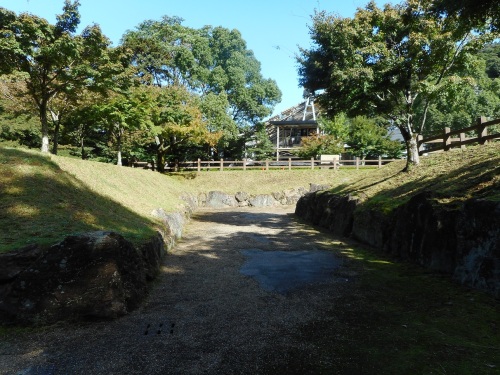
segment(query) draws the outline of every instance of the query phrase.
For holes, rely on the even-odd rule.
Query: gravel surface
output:
[[[160,277],[154,283],[149,297],[141,308],[120,319],[110,322],[91,322],[76,326],[63,324],[30,331],[23,330],[5,335],[0,345],[0,374],[312,374],[326,371],[335,360],[334,355],[317,347],[325,340],[307,334],[307,328],[319,324],[334,324],[335,317],[328,313],[340,297],[348,293],[353,275],[347,268],[347,262],[340,260],[340,267],[324,278],[311,284],[302,284],[288,290],[262,288],[257,278],[242,274],[241,269],[249,257],[244,254],[249,251],[277,251],[281,252],[314,251],[330,251],[332,239],[297,222],[293,214],[294,207],[275,207],[262,209],[243,208],[217,211],[199,211],[188,225],[183,238],[166,258]]]

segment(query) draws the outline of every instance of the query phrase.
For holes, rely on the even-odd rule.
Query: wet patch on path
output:
[[[259,249],[248,249],[241,252],[248,258],[239,271],[244,275],[255,278],[263,290],[285,294],[290,291],[313,284],[331,281],[334,276],[334,272],[342,265],[342,259],[330,252],[317,250],[305,251],[266,251]]]

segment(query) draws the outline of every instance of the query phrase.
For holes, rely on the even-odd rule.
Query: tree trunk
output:
[[[118,143],[117,160],[117,164],[118,166],[122,166],[122,159],[121,140],[121,136],[118,136]]]
[[[85,160],[86,154],[85,156],[84,142],[84,138],[82,135],[81,140],[81,154],[82,160]]]
[[[163,153],[160,149],[160,146],[157,151],[157,163],[156,167],[158,171],[158,172],[163,173],[165,170],[165,158]]]
[[[60,122],[59,115],[51,110],[50,113],[51,113],[52,121],[54,125],[53,143],[52,148],[52,153],[57,156],[58,148],[58,142],[60,127]]]
[[[418,132],[414,131],[413,122],[413,115],[408,113],[407,121],[405,126],[398,126],[404,139],[407,152],[406,166],[404,170],[409,171],[412,166],[420,165],[420,160],[418,142]]]
[[[54,132],[52,149],[52,153],[55,155],[57,155],[58,149],[58,139],[60,127],[60,122],[56,120],[55,125]]]
[[[413,165],[419,165],[420,163],[420,159],[418,143],[418,134],[414,132],[411,136],[408,147],[408,155],[407,164],[409,163]]]
[[[118,131],[117,140],[118,145],[117,158],[117,164],[118,166],[122,166],[122,136],[123,132],[119,125],[118,127]]]
[[[47,103],[46,101],[42,101],[39,106],[41,127],[41,133],[42,139],[41,152],[44,153],[48,153],[49,151],[49,131],[48,127],[47,110]]]

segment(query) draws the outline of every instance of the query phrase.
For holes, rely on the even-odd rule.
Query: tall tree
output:
[[[181,18],[164,16],[160,21],[145,21],[134,30],[126,32],[122,40],[123,45],[132,55],[132,63],[137,70],[137,75],[142,83],[156,86],[181,85],[201,97],[201,107],[204,118],[209,128],[224,133],[216,149],[220,154],[231,149],[234,144],[238,142],[237,136],[271,113],[274,106],[282,97],[275,81],[263,77],[260,71],[260,64],[251,50],[247,49],[246,44],[239,31],[216,27],[206,26],[200,29],[194,29],[183,26]]]
[[[417,138],[425,129],[428,109],[431,103],[453,83],[457,76],[467,74],[467,66],[474,63],[474,55],[491,36],[487,33],[475,33],[464,27],[456,16],[442,17],[436,16],[431,10],[432,0],[409,0],[397,5],[387,5],[381,10],[373,1],[363,9],[358,9],[353,19],[319,12],[314,15],[310,34],[315,45],[309,50],[302,49],[298,61],[300,65],[299,72],[303,86],[311,91],[324,90],[318,99],[330,115],[345,111],[349,116],[362,115],[381,115],[393,122],[400,130],[406,143],[408,158],[408,166],[419,163]],[[421,108],[422,115],[417,123],[414,118],[417,108]]]
[[[41,148],[42,152],[49,152],[49,115],[51,104],[56,98],[75,92],[85,86],[99,86],[108,69],[102,67],[110,62],[106,52],[110,42],[102,33],[99,27],[95,25],[85,28],[79,36],[75,34],[80,18],[78,1],[65,0],[62,14],[58,15],[56,24],[52,25],[42,18],[26,13],[16,14],[4,8],[0,8],[0,74],[8,74],[14,79],[25,81],[26,89],[24,94],[30,96],[38,110],[41,126],[42,144]]]

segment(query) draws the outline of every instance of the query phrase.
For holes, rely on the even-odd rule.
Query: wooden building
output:
[[[320,133],[319,126],[317,120],[317,115],[312,96],[303,102],[294,107],[290,108],[271,118],[267,122],[267,131],[272,143],[275,145],[275,153],[277,162],[285,158],[294,157],[293,149],[301,146],[301,142],[303,137],[315,135]]]

